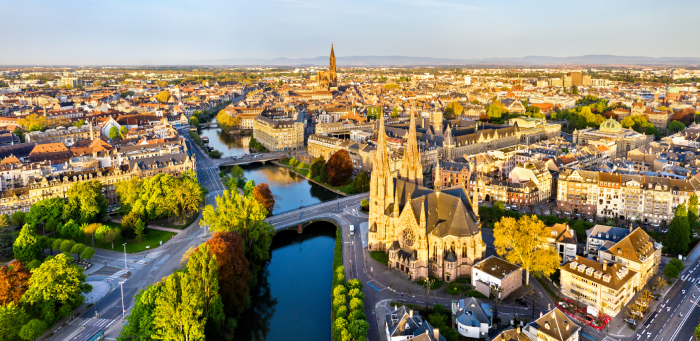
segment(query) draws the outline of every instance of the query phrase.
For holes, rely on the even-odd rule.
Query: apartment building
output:
[[[586,231],[587,236],[586,247],[586,256],[592,259],[598,256],[598,249],[607,242],[611,242],[614,244],[626,237],[633,230],[625,228],[622,228],[604,225],[595,225],[594,227]]]
[[[553,226],[549,227],[550,235],[547,242],[557,251],[560,257],[560,263],[563,264],[575,258],[577,251],[577,237],[576,232],[571,229],[567,224],[554,224]]]
[[[509,173],[509,177],[512,182],[523,183],[530,181],[534,183],[538,190],[538,195],[537,202],[540,202],[548,200],[552,197],[552,176],[543,161],[527,161],[513,168],[513,170]]]
[[[674,215],[676,207],[682,203],[687,203],[690,197],[698,191],[690,180],[640,175],[614,174],[606,173],[566,169],[559,174],[557,197],[559,209],[564,212],[583,214],[593,216],[627,218],[656,226],[669,224]]]
[[[609,263],[605,261],[601,263],[577,255],[574,260],[560,266],[561,275],[560,280],[562,294],[576,301],[595,308],[601,313],[611,316],[616,316],[634,296],[635,290],[635,278],[639,277],[638,273],[619,263]]]
[[[649,236],[643,229],[638,227],[628,235],[616,243],[610,242],[604,243],[599,249],[598,255],[601,262],[608,261],[618,263],[632,270],[639,274],[633,284],[634,291],[640,291],[647,283],[658,271],[660,261],[662,246]]]
[[[59,142],[63,143],[67,146],[70,146],[81,140],[91,140],[99,137],[101,133],[99,128],[95,128],[89,123],[79,128],[74,126],[67,127],[60,127],[46,130],[45,132],[37,131],[30,132],[26,136],[26,142],[32,142],[49,141],[53,143],[57,143]]]
[[[270,151],[283,151],[304,149],[304,124],[291,120],[275,120],[263,114],[255,118],[253,129],[253,137]]]

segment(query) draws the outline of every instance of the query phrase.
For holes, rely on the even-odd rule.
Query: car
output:
[[[592,219],[587,220],[591,223],[595,222],[592,220],[594,219]]]
[[[516,300],[515,298],[515,302],[523,306],[528,306],[528,302],[525,300],[521,298],[517,298]]]
[[[505,207],[506,210],[510,210],[510,207],[509,206],[505,206]]]
[[[637,323],[636,322],[634,319],[624,319],[623,321],[629,324],[636,326]]]
[[[349,232],[350,235],[354,235],[354,225],[350,225]]]

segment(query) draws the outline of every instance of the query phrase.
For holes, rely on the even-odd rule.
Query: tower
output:
[[[337,87],[337,83],[336,64],[336,59],[335,57],[333,43],[332,46],[329,59],[329,82],[331,87]]]
[[[444,159],[449,160],[453,159],[454,158],[454,154],[455,144],[454,139],[452,135],[452,132],[451,125],[448,124],[448,126],[446,130],[446,135],[443,144],[443,155]]]
[[[371,250],[384,250],[386,247],[386,221],[385,212],[395,195],[392,175],[389,169],[389,163],[386,140],[386,135],[383,116],[379,117],[379,126],[377,138],[377,149],[374,156],[372,175],[371,173],[370,191],[368,247]]]
[[[420,157],[421,157],[417,142],[415,116],[413,111],[410,116],[410,120],[409,131],[407,137],[407,141],[404,147],[404,156],[399,174],[401,179],[423,186],[423,172]]]

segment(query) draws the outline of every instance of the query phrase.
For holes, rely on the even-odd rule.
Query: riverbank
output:
[[[349,194],[344,192],[336,189],[326,184],[312,179],[307,176],[308,172],[305,174],[291,166],[283,164],[277,161],[271,161],[271,163],[283,168],[291,171],[318,185],[323,187],[328,190],[340,195],[345,196],[351,195]]]

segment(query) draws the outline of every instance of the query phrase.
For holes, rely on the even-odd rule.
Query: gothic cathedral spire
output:
[[[423,186],[423,172],[420,157],[421,157],[417,142],[416,123],[414,114],[418,112],[410,112],[410,119],[409,130],[407,136],[407,140],[404,146],[404,155],[400,171],[400,177],[405,180]]]
[[[335,58],[333,43],[332,46],[329,59],[329,81],[332,87],[333,86],[337,86],[336,62],[336,56]]]

